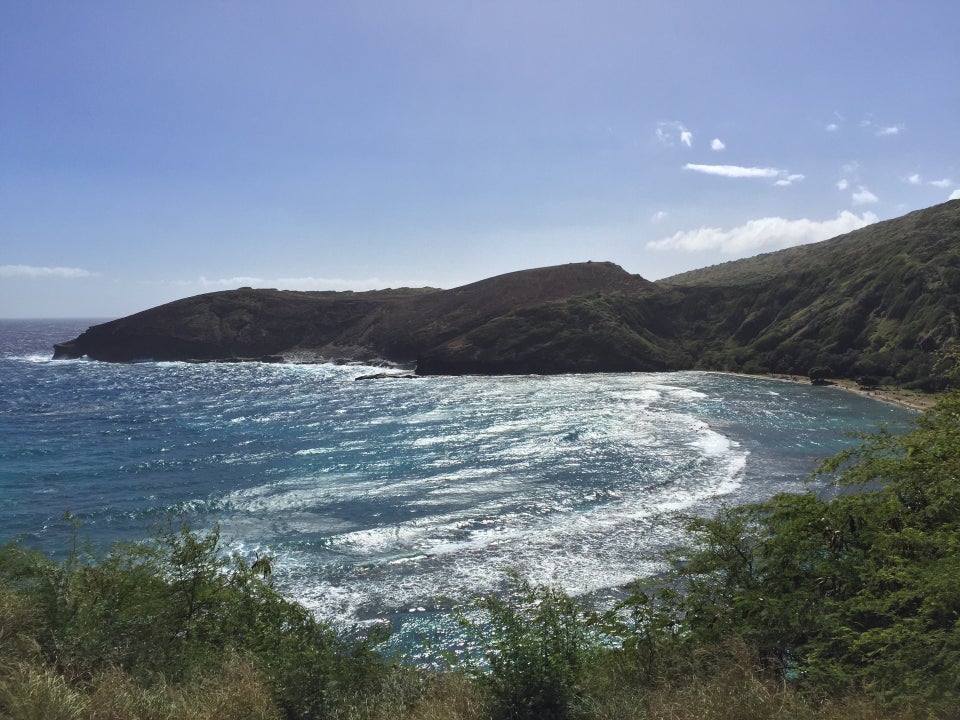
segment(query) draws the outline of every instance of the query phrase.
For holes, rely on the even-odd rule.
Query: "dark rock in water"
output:
[[[84,356],[84,352],[80,348],[77,340],[54,344],[54,348],[53,359],[78,359]]]
[[[355,378],[356,381],[361,381],[387,379],[416,379],[421,377],[413,373],[404,373],[400,374],[396,373],[376,373],[372,374],[362,375]]]
[[[579,263],[510,273],[449,290],[401,288],[369,292],[298,292],[245,288],[187,298],[91,328],[78,337],[54,346],[54,357],[119,361],[152,360],[333,362],[416,366],[417,374],[530,374],[675,370],[693,368],[804,375],[813,367],[830,367],[835,377],[877,376],[922,389],[937,389],[946,379],[936,356],[960,338],[960,201],[953,201],[828,240],[701,269],[652,283],[611,263]]]

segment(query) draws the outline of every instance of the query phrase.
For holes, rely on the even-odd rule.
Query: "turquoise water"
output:
[[[124,365],[49,360],[52,343],[76,336],[90,321],[2,321],[0,333],[0,540],[15,538],[54,554],[63,552],[70,531],[60,517],[67,509],[83,521],[86,534],[96,543],[139,538],[171,513],[183,513],[200,528],[218,523],[231,546],[243,554],[272,553],[277,584],[287,593],[336,623],[388,619],[404,633],[437,626],[437,610],[481,593],[498,590],[511,570],[532,581],[556,583],[571,592],[601,597],[637,576],[661,570],[663,551],[681,540],[676,516],[799,489],[817,461],[854,443],[845,433],[909,421],[910,412],[833,389],[699,372],[644,374],[400,379],[356,382],[371,368],[323,365],[141,363]]]

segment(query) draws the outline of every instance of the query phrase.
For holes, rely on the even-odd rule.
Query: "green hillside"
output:
[[[932,390],[938,383],[934,367],[938,352],[960,334],[960,201],[954,201],[899,218],[876,224],[835,239],[690,272],[660,281],[663,286],[673,286],[685,295],[682,312],[687,324],[682,338],[688,347],[700,349],[700,364],[806,374],[811,367],[824,366],[840,377],[868,376]]]
[[[703,369],[806,374],[812,369],[833,377],[864,378],[931,391],[943,385],[937,358],[960,334],[960,201],[952,201],[829,240],[693,271],[652,283],[611,263],[580,263],[518,271],[448,290],[428,288],[336,293],[242,289],[188,298],[97,326],[55,348],[55,357],[82,357],[114,361],[146,359],[199,360],[271,359],[298,362],[384,362],[415,365],[420,374],[505,374]]]

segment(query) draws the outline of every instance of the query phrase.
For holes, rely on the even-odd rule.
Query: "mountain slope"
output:
[[[648,292],[655,286],[611,263],[582,263],[514,272],[450,290],[407,289],[352,293],[323,293],[244,289],[205,294],[177,301],[90,328],[76,339],[55,345],[55,358],[86,357],[107,361],[160,360],[221,360],[282,355],[285,359],[374,362],[414,363],[420,354],[474,330],[505,314],[586,294],[608,292]]]
[[[282,357],[287,360],[415,363],[420,374],[585,372],[700,368],[756,372],[806,373],[817,365],[836,377],[870,376],[915,387],[934,388],[942,384],[937,355],[960,335],[960,201],[951,201],[830,240],[692,271],[653,284],[611,263],[581,263],[513,272],[447,291],[430,288],[334,293],[242,289],[187,298],[89,329],[77,338],[55,346],[55,357],[82,357],[114,361]]]
[[[840,376],[869,375],[910,384],[932,375],[937,352],[960,335],[960,201],[953,201],[825,241],[689,272],[660,281],[662,286],[672,286],[692,298],[707,298],[717,328],[712,338],[700,337],[709,349],[738,356],[768,371],[804,373],[817,364]],[[693,325],[695,313],[688,313],[687,321]]]

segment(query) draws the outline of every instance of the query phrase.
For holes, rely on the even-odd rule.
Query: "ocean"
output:
[[[770,497],[777,492],[802,490],[817,461],[858,442],[849,435],[882,425],[904,426],[912,412],[831,388],[701,372],[495,377],[442,377],[356,381],[379,368],[325,365],[143,363],[127,364],[51,360],[52,344],[80,333],[95,320],[20,321],[0,320],[0,541],[16,539],[60,558],[68,547],[71,529],[61,516],[67,510],[83,523],[83,535],[97,547],[148,536],[156,524],[181,515],[197,528],[220,527],[228,546],[248,558],[270,554],[278,587],[325,619],[340,624],[390,622],[396,643],[409,650],[428,638],[435,647],[419,651],[422,660],[464,644],[447,610],[476,596],[501,590],[511,573],[604,603],[630,580],[664,570],[664,553],[683,540],[680,516]]]

